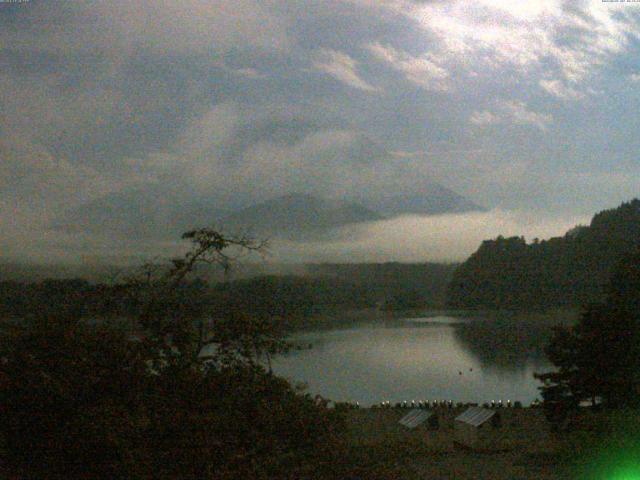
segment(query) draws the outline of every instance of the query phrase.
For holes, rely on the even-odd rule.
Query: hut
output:
[[[495,450],[498,444],[500,443],[497,431],[500,427],[500,414],[494,410],[478,407],[471,407],[454,419],[454,445],[464,448],[478,450]]]
[[[434,415],[433,412],[422,409],[413,409],[399,421],[400,424],[409,429],[413,429],[426,421],[429,429],[438,429],[438,419],[437,415]]]

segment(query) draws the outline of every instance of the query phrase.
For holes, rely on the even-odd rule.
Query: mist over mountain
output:
[[[111,193],[64,212],[50,226],[55,230],[67,233],[81,232],[122,237],[132,240],[156,239],[167,240],[177,239],[185,230],[206,226],[214,226],[229,232],[248,232],[255,235],[283,238],[294,240],[320,239],[342,227],[391,218],[407,214],[430,215],[484,210],[468,199],[440,185],[428,186],[423,194],[395,194],[370,197],[328,198],[310,193],[291,193],[248,204],[237,199],[233,202],[221,201],[213,195],[198,194],[184,187],[168,189],[160,185],[150,185]]]
[[[111,193],[65,212],[52,223],[52,229],[69,233],[84,232],[109,235],[137,240],[152,239],[177,239],[185,230],[213,224],[229,212],[215,207],[216,203],[180,190],[168,190],[164,187],[152,185],[125,190],[121,192]]]
[[[279,197],[239,210],[224,218],[221,222],[225,229],[230,231],[247,230],[257,235],[272,235],[288,238],[302,238],[325,233],[333,229],[347,225],[371,221],[381,220],[383,216],[359,204],[347,201],[335,199],[326,199],[307,194],[295,193]]]
[[[408,214],[425,215],[435,215],[447,213],[463,213],[477,211],[485,211],[486,209],[463,196],[439,184],[433,184],[426,187],[423,192],[416,194],[399,194],[383,195],[369,200],[366,204],[373,209],[387,217],[392,218],[396,216]]]

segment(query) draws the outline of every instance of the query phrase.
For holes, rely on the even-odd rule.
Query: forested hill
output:
[[[527,243],[523,237],[499,238],[484,241],[478,250],[455,271],[447,292],[447,305],[458,308],[541,308],[561,306],[580,306],[601,299],[613,269],[621,260],[624,255],[640,248],[640,200],[635,199],[614,209],[602,211],[594,216],[589,226],[578,226],[561,237]]]
[[[387,262],[389,263],[315,264],[307,264],[306,269],[310,276],[331,279],[338,285],[353,285],[349,288],[356,292],[361,292],[359,296],[374,299],[373,305],[382,305],[386,308],[393,309],[407,309],[427,306],[434,307],[440,307],[444,304],[447,286],[455,269],[456,264],[418,263],[409,263]]]

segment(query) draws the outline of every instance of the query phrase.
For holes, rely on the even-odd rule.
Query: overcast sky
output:
[[[440,183],[498,212],[539,212],[540,218],[564,219],[563,226],[638,195],[640,182],[640,3],[589,1],[439,0],[318,0],[44,1],[0,2],[0,244],[7,256],[54,241],[43,227],[61,211],[110,192],[136,188],[190,189],[221,204],[262,199],[297,190],[328,196],[343,196],[360,191],[402,190],[416,192],[429,183]]]

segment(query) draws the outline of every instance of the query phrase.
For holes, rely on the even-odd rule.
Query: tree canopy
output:
[[[549,358],[556,367],[557,371],[536,375],[544,384],[541,388],[548,412],[554,417],[561,418],[565,412],[585,400],[591,400],[593,404],[600,403],[606,407],[639,406],[640,400],[640,312],[640,250],[621,261],[611,279],[606,300],[600,304],[593,304],[584,310],[578,323],[574,327],[557,329],[546,351]]]
[[[640,200],[635,199],[614,209],[603,211],[594,216],[589,226],[579,226],[569,231],[562,237],[527,243],[523,237],[499,238],[484,241],[476,252],[456,270],[448,287],[447,302],[450,307],[461,308],[523,309],[558,307],[576,307],[603,300],[606,293],[606,286],[616,266],[624,257],[640,247]]]

